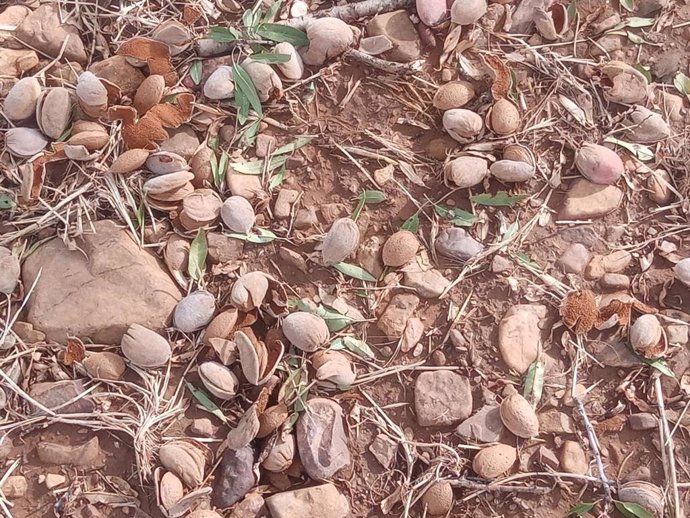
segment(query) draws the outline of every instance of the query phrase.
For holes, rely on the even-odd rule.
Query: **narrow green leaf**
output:
[[[221,410],[210,398],[205,391],[197,388],[189,382],[185,382],[188,389],[201,405],[208,411],[219,418],[222,422],[227,424],[227,419]]]
[[[627,518],[655,518],[654,514],[644,507],[636,503],[628,502],[615,501],[615,506],[619,512]]]
[[[629,31],[626,31],[628,39],[632,42],[636,44],[645,44],[646,40],[638,35]]]
[[[532,406],[536,407],[541,399],[543,391],[545,364],[540,361],[535,361],[529,368],[526,375],[524,384],[523,395],[526,398],[532,395]]]
[[[256,29],[257,35],[269,40],[276,42],[287,42],[292,43],[295,47],[306,46],[309,44],[309,40],[305,32],[295,28],[286,25],[271,23],[262,23]]]
[[[402,230],[407,230],[413,233],[417,232],[419,228],[420,222],[418,213],[415,213],[402,224],[401,227]]]
[[[242,22],[244,26],[248,29],[253,29],[257,23],[258,23],[259,19],[255,12],[251,9],[244,11],[242,18]]]
[[[272,176],[268,187],[269,191],[272,191],[280,185],[284,180],[286,172],[285,166],[283,166],[278,173]]]
[[[297,138],[292,142],[284,145],[273,151],[273,155],[279,155],[293,152],[311,142],[313,137],[302,136]]]
[[[220,184],[222,184],[222,181],[225,177],[226,172],[228,167],[229,155],[227,151],[223,149],[218,165],[218,178],[219,176],[218,186],[220,189]]]
[[[652,360],[646,358],[640,357],[643,362],[649,366],[657,370],[663,374],[671,378],[675,378],[675,374],[668,366],[664,360],[660,358]]]
[[[265,165],[265,161],[237,162],[231,163],[230,166],[235,172],[243,174],[254,175],[261,175],[265,166],[268,173],[282,166],[286,163],[288,157],[282,157],[274,157]]]
[[[690,95],[690,78],[683,73],[679,71],[674,78],[674,85],[679,92],[685,95]]]
[[[471,213],[458,208],[451,208],[440,205],[434,205],[435,210],[438,215],[451,222],[454,226],[458,226],[462,227],[471,226],[477,221],[477,216]]]
[[[16,203],[10,195],[2,194],[0,196],[0,210],[4,210],[13,208],[16,204]]]
[[[567,11],[568,19],[571,20],[575,20],[577,13],[577,2],[576,0],[572,0],[569,5],[568,4]]]
[[[275,18],[279,11],[282,5],[282,1],[280,0],[271,4],[271,5],[262,19],[262,23],[272,22]]]
[[[142,198],[142,200],[138,207],[135,215],[137,220],[137,229],[141,229],[144,225],[145,221],[145,203]]]
[[[358,266],[343,262],[339,262],[332,266],[345,275],[359,280],[371,282],[376,282],[376,279],[368,272],[364,269]]]
[[[273,241],[278,238],[273,232],[267,229],[259,228],[256,234],[252,233],[244,234],[235,233],[225,234],[229,237],[236,239],[243,240],[250,243],[259,244],[265,244]]]
[[[194,84],[198,85],[201,83],[202,75],[202,61],[198,60],[194,61],[190,67],[189,72],[191,78]]]
[[[247,99],[252,109],[260,116],[262,115],[262,106],[256,89],[251,79],[245,70],[241,66],[233,65],[232,67],[236,93],[236,99],[238,91]]]
[[[625,9],[628,11],[632,12],[634,8],[634,0],[619,0],[620,5]]]
[[[247,122],[249,115],[250,104],[248,98],[244,92],[236,89],[234,99],[235,97],[235,103],[237,107],[237,118],[239,125],[243,125]]]
[[[280,54],[268,52],[263,52],[259,53],[251,54],[250,58],[254,61],[269,64],[281,63],[285,63],[289,61],[291,56],[287,54]]]
[[[596,503],[581,503],[576,505],[568,510],[568,516],[573,515],[579,516],[583,516],[590,511],[595,507]]]
[[[218,135],[209,138],[207,143],[210,148],[214,151],[218,151],[219,145],[220,140]]]
[[[325,320],[330,331],[339,331],[350,325],[354,322],[354,319],[338,312],[327,308],[320,304],[317,309],[316,314]]]
[[[505,191],[499,191],[495,196],[488,193],[472,196],[471,200],[478,205],[493,206],[511,206],[529,197],[529,195],[511,195]]]
[[[207,35],[207,37],[215,41],[220,42],[232,42],[237,40],[240,38],[240,34],[234,29],[230,27],[214,26],[209,28]]]
[[[387,198],[384,192],[376,190],[365,190],[360,194],[360,198],[365,202],[363,203],[371,204],[375,204],[383,202]]]
[[[191,278],[198,281],[202,278],[204,273],[208,249],[208,247],[205,233],[203,229],[199,229],[196,236],[190,246],[188,262],[188,272]]]
[[[633,28],[639,28],[651,26],[655,23],[655,19],[651,18],[634,17],[630,17],[625,20],[626,26]]]
[[[649,69],[645,67],[642,64],[638,63],[634,65],[634,68],[644,75],[647,81],[647,82],[651,83],[652,81],[652,75]]]
[[[331,344],[331,348],[336,350],[345,348],[358,355],[364,358],[371,359],[375,358],[373,351],[367,343],[351,336],[343,336],[335,339]]]
[[[654,152],[648,147],[640,144],[631,143],[609,136],[604,139],[604,142],[612,143],[622,147],[629,151],[632,154],[642,161],[647,161],[652,160],[655,156]]]
[[[250,146],[254,144],[257,135],[259,131],[261,121],[260,119],[255,121],[248,125],[243,129],[242,134],[240,141],[242,145]]]
[[[536,270],[541,270],[541,266],[536,262],[531,259],[528,255],[522,252],[518,252],[514,255],[518,260],[519,263],[523,265],[528,266]]]

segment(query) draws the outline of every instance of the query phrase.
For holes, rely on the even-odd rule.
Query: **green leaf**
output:
[[[243,240],[250,243],[259,244],[265,244],[273,241],[278,238],[273,232],[267,229],[259,228],[256,234],[252,233],[244,234],[235,233],[225,234],[229,237],[236,239]]]
[[[313,137],[302,136],[297,138],[292,142],[284,145],[273,151],[273,155],[279,155],[293,152],[311,142]]]
[[[650,70],[639,63],[638,63],[634,65],[634,68],[644,75],[648,83],[652,83],[652,76]]]
[[[636,503],[628,502],[615,501],[615,507],[627,518],[655,518],[653,513],[646,508]]]
[[[204,273],[208,249],[208,247],[205,233],[203,229],[199,229],[196,236],[190,246],[188,262],[188,272],[191,278],[198,281],[202,278]]]
[[[511,195],[505,191],[499,191],[495,196],[488,193],[472,196],[471,200],[478,205],[493,206],[511,206],[529,197],[529,195]]]
[[[628,11],[632,12],[634,8],[634,0],[619,0],[620,5],[625,9]]]
[[[638,35],[629,31],[626,31],[628,39],[632,42],[636,44],[645,44],[646,40]]]
[[[8,195],[4,194],[0,195],[0,210],[4,210],[13,208],[16,204],[16,203],[12,197]]]
[[[272,176],[268,186],[269,191],[272,191],[280,185],[284,180],[286,172],[285,166],[283,166],[278,173]]]
[[[675,374],[668,366],[664,360],[660,358],[653,360],[641,357],[640,358],[643,362],[649,366],[657,370],[663,374],[671,378],[675,378]]]
[[[540,361],[536,361],[530,365],[526,374],[524,383],[523,396],[527,399],[530,395],[533,397],[532,404],[535,408],[540,400],[543,392],[544,376],[545,364]]]
[[[690,95],[690,78],[681,72],[678,72],[674,78],[674,85],[679,92],[685,95]]]
[[[257,135],[259,131],[261,120],[256,120],[243,128],[241,137],[240,141],[243,145],[250,146],[254,144]]]
[[[258,22],[259,22],[259,18],[253,10],[249,9],[244,12],[242,18],[242,22],[244,26],[248,29],[253,29]]]
[[[282,157],[274,157],[265,165],[265,161],[239,162],[231,163],[230,166],[235,172],[250,175],[261,175],[265,166],[268,173],[282,166],[286,163],[288,157]]]
[[[230,27],[212,26],[207,33],[207,37],[215,41],[220,42],[232,42],[237,40],[240,38],[240,34],[234,29]]]
[[[519,263],[523,265],[528,266],[536,270],[541,270],[541,266],[536,262],[531,259],[528,255],[522,252],[519,252],[514,255],[518,260]]]
[[[220,419],[222,422],[227,424],[227,419],[221,410],[210,398],[205,391],[197,388],[189,382],[185,382],[188,389],[201,405],[208,411]]]
[[[576,0],[572,0],[572,2],[568,5],[567,10],[568,19],[571,20],[575,20],[577,13],[577,2]]]
[[[253,110],[260,116],[262,115],[262,109],[261,102],[255,87],[251,79],[245,70],[241,66],[233,65],[232,67],[235,86],[235,96],[237,101],[237,94],[239,93],[241,97],[245,97]]]
[[[223,150],[218,165],[216,175],[214,178],[215,186],[220,190],[222,186],[228,166],[229,156],[228,152],[225,150]]]
[[[358,266],[343,262],[339,262],[332,266],[345,275],[359,280],[371,282],[376,282],[376,279],[368,272],[364,269]]]
[[[455,226],[462,226],[460,227],[472,226],[477,220],[476,215],[458,208],[451,208],[440,205],[434,205],[435,210],[438,215],[451,222]]]
[[[651,26],[655,23],[655,19],[651,18],[634,17],[626,18],[625,25],[632,28],[638,28]]]
[[[143,199],[142,200],[138,207],[135,215],[137,220],[137,229],[141,229],[144,225],[145,219],[145,203]]]
[[[363,203],[371,204],[375,204],[383,202],[387,198],[384,192],[376,190],[365,190],[360,194],[360,198],[365,202]]]
[[[574,515],[579,516],[583,516],[590,511],[595,507],[596,503],[581,503],[576,505],[568,510],[567,516]]]
[[[202,61],[198,60],[194,61],[190,67],[189,72],[191,78],[195,85],[199,85],[201,83],[202,75]]]
[[[305,32],[295,28],[286,25],[271,23],[263,23],[258,26],[256,30],[257,35],[269,40],[276,42],[288,42],[292,44],[296,47],[305,46],[309,45],[309,40]]]
[[[604,138],[604,142],[612,143],[620,146],[626,149],[632,154],[642,161],[648,161],[653,159],[655,155],[653,151],[649,147],[639,144],[629,143],[611,136]]]
[[[402,224],[401,227],[402,230],[407,230],[413,233],[417,232],[419,228],[420,222],[418,213],[415,213]]]
[[[262,19],[262,23],[272,22],[275,18],[279,11],[282,5],[282,1],[278,0],[271,5]]]
[[[280,54],[268,52],[259,53],[253,54],[250,57],[253,61],[270,64],[281,63],[285,63],[289,61],[291,56],[287,54]]]
[[[345,348],[358,355],[364,358],[371,359],[376,358],[372,350],[367,343],[351,336],[343,336],[335,339],[331,344],[331,349],[337,350]]]
[[[217,151],[219,147],[220,139],[217,135],[210,138],[209,138],[207,143],[210,148],[214,151]]]

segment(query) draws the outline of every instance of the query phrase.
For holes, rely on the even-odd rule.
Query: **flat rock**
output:
[[[499,327],[498,345],[502,357],[507,366],[520,374],[524,374],[532,363],[537,359],[542,340],[541,335],[540,322],[546,317],[547,309],[545,305],[516,305],[509,309],[501,321]]]
[[[467,378],[449,371],[432,371],[420,373],[415,384],[415,408],[418,424],[422,426],[443,426],[452,425],[469,417],[472,411],[473,401],[469,382]]]
[[[39,61],[38,56],[33,50],[16,50],[0,48],[0,70],[2,70],[4,75],[12,77],[17,77],[23,73],[38,65]]]
[[[62,485],[67,481],[66,477],[60,474],[56,474],[48,473],[46,477],[44,482],[47,489],[53,489]]]
[[[278,193],[274,207],[274,216],[279,219],[285,219],[290,217],[292,209],[292,206],[299,197],[299,191],[291,189],[280,189]]]
[[[420,302],[418,297],[412,294],[403,293],[394,295],[383,313],[379,319],[377,325],[382,332],[390,339],[395,339],[399,338],[403,335],[408,320],[413,316],[416,309]]]
[[[392,465],[398,450],[398,444],[386,435],[384,434],[379,434],[369,446],[369,450],[383,467],[388,469]]]
[[[219,473],[216,477],[212,498],[214,505],[220,508],[226,508],[238,502],[255,486],[257,482],[253,468],[255,458],[253,448],[249,445],[236,450],[229,449],[224,453]]]
[[[558,260],[558,263],[566,273],[582,274],[590,259],[590,254],[586,247],[580,243],[572,243],[565,251]]]
[[[15,37],[35,49],[53,57],[58,57],[64,45],[64,50],[61,55],[64,59],[76,61],[83,65],[87,60],[87,55],[77,27],[69,24],[62,24],[60,20],[60,13],[58,4],[43,4],[25,18],[15,32]]]
[[[229,167],[226,176],[226,183],[232,195],[241,196],[250,201],[254,200],[258,195],[263,192],[260,176],[254,175],[249,175],[237,173],[231,173]]]
[[[170,278],[161,262],[149,252],[140,248],[127,232],[109,220],[94,222],[95,234],[83,234],[76,242],[78,249],[70,250],[61,239],[54,239],[41,246],[25,260],[23,267],[23,281],[30,287],[41,273],[28,305],[27,321],[53,341],[65,341],[68,336],[87,337],[100,344],[119,344],[124,333],[131,324],[137,323],[155,331],[164,328],[181,294],[175,282]]]
[[[3,10],[0,14],[0,25],[12,30],[0,30],[0,45],[4,49],[20,49],[24,47],[21,44],[15,40],[13,34],[15,30],[32,11],[27,6],[19,5],[10,5]],[[4,74],[6,69],[2,69]]]
[[[263,134],[264,133],[257,135],[256,142],[255,153],[258,158],[263,158],[276,149],[276,139],[273,135]]]
[[[601,217],[615,210],[620,204],[623,198],[623,191],[614,185],[605,185],[595,184],[585,179],[580,179],[575,181],[568,192],[560,213],[560,219],[584,219]]]
[[[472,441],[487,443],[498,442],[502,433],[504,428],[500,415],[500,407],[495,405],[487,405],[482,408],[472,416],[462,422],[456,429],[456,433],[465,439]]]
[[[384,268],[381,255],[382,248],[386,241],[386,237],[378,235],[368,237],[363,243],[361,243],[357,251],[357,261],[367,272],[371,273],[374,277],[379,278],[383,272]]]
[[[435,298],[440,296],[446,289],[451,282],[443,276],[438,270],[432,269],[422,272],[405,272],[403,283],[407,286],[414,289],[419,296],[426,298]]]
[[[593,340],[590,344],[593,355],[601,362],[605,365],[611,367],[626,368],[639,366],[642,364],[639,358],[627,347],[625,343],[617,341],[606,342]]]
[[[71,465],[83,468],[91,468],[104,465],[104,456],[100,448],[98,437],[94,436],[88,441],[82,445],[74,446],[44,441],[39,442],[36,448],[38,457],[43,462],[47,464],[66,465]]]
[[[240,502],[234,507],[232,512],[228,518],[256,518],[259,516],[264,517],[266,516],[265,507],[265,500],[260,494],[254,493],[250,493]]]
[[[350,509],[347,498],[339,492],[337,488],[331,484],[323,485],[279,493],[266,498],[266,505],[272,518],[347,518],[350,514]]]
[[[575,422],[572,417],[567,414],[556,409],[548,409],[548,410],[540,412],[537,415],[539,422],[539,429],[541,433],[570,434],[576,433],[577,430]]]
[[[436,240],[435,246],[437,251],[442,255],[460,261],[466,261],[483,252],[484,246],[476,240],[462,228],[453,227],[444,229],[440,232]]]
[[[217,431],[217,427],[214,426],[210,419],[206,418],[198,418],[193,420],[190,426],[190,432],[193,434],[204,437],[213,437]]]
[[[382,35],[387,37],[394,46],[386,55],[389,60],[400,62],[409,62],[420,58],[421,52],[421,42],[417,31],[405,10],[400,10],[392,12],[375,15],[366,26],[367,36],[377,36]]]
[[[95,407],[92,398],[88,395],[75,400],[75,399],[86,390],[82,380],[63,380],[65,381],[35,383],[30,387],[29,393],[34,400],[44,407],[55,412],[56,414],[89,413],[93,412]],[[47,413],[39,408],[36,408],[36,413],[40,415],[44,415]]]
[[[690,368],[690,351],[685,347],[683,347],[673,356],[667,360],[667,366],[672,370],[675,375],[675,377],[662,376],[661,380],[665,398],[673,395],[680,386],[679,380]]]
[[[225,263],[238,260],[242,257],[244,249],[244,241],[238,239],[234,239],[223,234],[215,232],[207,233],[208,257],[212,263]]]
[[[628,421],[630,426],[632,430],[639,431],[649,430],[657,428],[659,422],[657,418],[653,414],[647,413],[638,413],[636,414],[632,414],[628,416]]]
[[[118,55],[99,61],[94,62],[88,69],[98,77],[111,82],[119,87],[122,94],[131,97],[143,81],[145,77],[141,70],[129,64],[124,56],[116,56]]]
[[[350,464],[350,454],[346,435],[343,425],[342,409],[337,403],[329,399],[321,398],[314,398],[306,402],[306,410],[301,414],[297,424],[297,442],[300,459],[307,474],[313,479],[326,479],[331,477],[340,469]]]

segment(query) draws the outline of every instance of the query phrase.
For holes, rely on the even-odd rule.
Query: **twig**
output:
[[[495,492],[521,493],[540,494],[546,494],[552,491],[552,488],[548,487],[527,486],[497,485],[488,484],[472,481],[463,478],[447,480],[451,486],[475,490]]]
[[[318,11],[303,17],[290,19],[285,22],[288,25],[297,28],[303,29],[311,19],[325,17],[335,17],[349,23],[362,18],[406,8],[414,4],[413,0],[364,0],[364,1],[332,7],[333,8]]]
[[[413,74],[419,71],[423,62],[418,60],[410,63],[398,63],[382,59],[365,53],[359,50],[353,48],[346,51],[342,56],[350,58],[387,73],[401,75],[406,75]]]
[[[664,462],[666,477],[673,500],[673,518],[682,518],[677,479],[675,463],[674,444],[667,420],[663,397],[663,390],[659,374],[655,376],[654,382],[658,411],[659,411],[661,443],[664,447],[666,454],[666,462]]]

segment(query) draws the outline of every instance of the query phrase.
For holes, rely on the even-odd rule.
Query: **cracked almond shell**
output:
[[[260,272],[248,272],[238,278],[232,288],[230,298],[230,303],[237,308],[242,311],[248,312],[261,306],[268,292],[269,285],[267,276]]]
[[[631,345],[636,352],[644,357],[652,359],[662,357],[665,353],[667,349],[667,336],[658,318],[652,314],[645,314],[637,318],[630,328],[629,339]]]
[[[481,117],[477,113],[465,109],[460,108],[448,110],[444,113],[442,122],[444,128],[452,138],[462,143],[477,136],[482,131],[483,125]]]
[[[205,387],[216,397],[223,400],[228,400],[234,397],[239,383],[234,373],[228,368],[220,363],[212,361],[206,361],[199,365],[198,373]]]
[[[108,380],[120,380],[126,369],[126,364],[120,355],[110,352],[105,352],[90,353],[83,361],[82,364],[89,375],[93,378]]]
[[[165,80],[162,75],[154,74],[147,77],[138,87],[134,97],[133,103],[139,115],[143,115],[154,106],[161,102],[165,88]]]
[[[47,140],[40,131],[32,128],[26,128],[18,127],[8,129],[5,134],[5,144],[7,148],[13,155],[24,158],[29,158],[44,150],[48,144]]]
[[[210,457],[208,449],[199,443],[188,439],[176,439],[168,442],[162,445],[159,450],[159,460],[164,467],[182,480],[190,489],[200,485],[204,478],[205,467]]]

